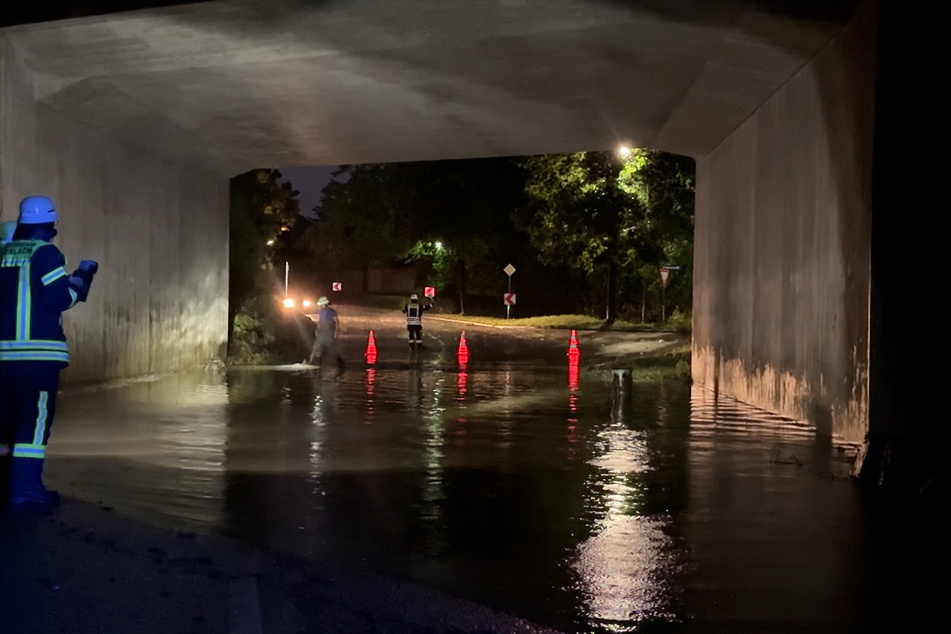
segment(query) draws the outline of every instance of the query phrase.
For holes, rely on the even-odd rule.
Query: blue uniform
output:
[[[56,246],[44,240],[16,240],[0,247],[0,444],[12,447],[11,485],[15,502],[18,493],[36,497],[46,496],[40,478],[53,418],[59,381],[59,372],[69,364],[69,353],[60,315],[83,298],[88,288],[80,289],[65,271],[65,258]]]
[[[338,369],[342,372],[345,366],[344,360],[338,351],[336,345],[337,329],[339,325],[337,311],[328,305],[322,307],[318,314],[318,319],[316,327],[316,337],[309,361],[322,365],[325,358],[335,357]]]

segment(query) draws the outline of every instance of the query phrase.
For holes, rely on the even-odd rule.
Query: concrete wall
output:
[[[829,45],[709,155],[698,160],[694,278],[693,378],[696,382],[761,407],[816,424],[820,430],[857,442],[864,440],[869,424],[869,337],[872,162],[875,60],[875,9],[867,2]]]
[[[96,259],[101,265],[88,302],[64,314],[64,322],[73,360],[63,376],[66,381],[97,380],[135,376],[196,366],[222,353],[227,337],[228,259],[228,181],[179,167],[152,156],[35,102],[29,69],[18,59],[16,48],[0,32],[0,217],[15,219],[20,198],[37,192],[53,197],[61,215],[57,243],[73,267],[83,258]]]

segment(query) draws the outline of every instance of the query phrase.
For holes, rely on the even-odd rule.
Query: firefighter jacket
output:
[[[68,365],[69,355],[61,317],[62,312],[74,306],[78,300],[78,293],[71,287],[65,267],[65,257],[54,244],[40,240],[19,240],[0,246],[0,362],[17,361],[48,361]]]
[[[421,325],[421,321],[422,313],[430,308],[430,305],[422,305],[416,302],[411,302],[402,308],[402,312],[406,314],[407,322],[407,326],[417,326]]]

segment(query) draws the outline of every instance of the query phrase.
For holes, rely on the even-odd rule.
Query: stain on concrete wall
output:
[[[792,418],[812,421],[821,430],[855,442],[863,441],[868,428],[869,340],[872,145],[874,106],[874,6],[869,2],[820,53],[715,150],[698,161],[694,281],[693,379],[700,384]]]
[[[73,265],[83,258],[96,259],[101,267],[88,302],[64,314],[64,322],[73,360],[62,378],[68,381],[90,381],[143,375],[193,367],[221,354],[227,338],[228,236],[228,183],[222,177],[175,166],[35,102],[29,69],[18,59],[16,48],[0,34],[0,216],[14,219],[20,198],[37,192],[53,197],[61,215],[57,243]]]

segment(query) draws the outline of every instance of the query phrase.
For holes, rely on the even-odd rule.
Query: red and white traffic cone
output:
[[[368,337],[367,345],[365,353],[366,362],[369,364],[375,364],[378,354],[374,331],[370,329]]]
[[[567,354],[570,364],[577,364],[580,359],[580,350],[576,330],[572,329],[570,335],[569,347]]]
[[[457,352],[457,357],[461,365],[467,363],[469,356],[469,350],[465,334],[465,331],[462,331],[459,341]]]

